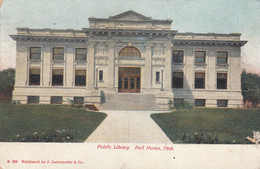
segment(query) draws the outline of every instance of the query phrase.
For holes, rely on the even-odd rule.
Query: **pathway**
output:
[[[106,143],[104,142],[123,143],[171,143],[171,142],[158,125],[154,122],[150,116],[153,113],[157,113],[159,112],[143,111],[128,111],[108,110],[102,111],[108,115],[108,116],[101,124],[89,137],[85,142],[99,142]]]

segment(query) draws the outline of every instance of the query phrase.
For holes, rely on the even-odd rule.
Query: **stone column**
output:
[[[214,50],[213,49],[209,49],[211,50],[208,50],[207,57],[206,56],[207,64],[207,69],[206,80],[208,85],[208,89],[211,90],[217,89],[216,88],[216,77],[217,79],[216,74],[216,54]]]
[[[229,53],[229,66],[228,79],[230,86],[231,87],[227,89],[231,90],[240,91],[241,89],[241,60],[240,53],[241,53],[240,49],[236,49],[234,50],[230,50]]]
[[[87,57],[87,86],[91,88],[93,88],[95,84],[95,43],[94,41],[90,41],[88,44]]]
[[[115,54],[115,43],[112,41],[110,41],[108,45],[108,80],[107,82],[108,88],[112,89],[114,88],[115,74],[116,73],[118,72],[115,72],[115,60],[114,62]]]
[[[49,46],[45,46],[43,50],[43,66],[41,71],[42,71],[43,78],[42,78],[43,80],[42,85],[46,87],[49,86],[50,86],[51,67],[51,48]]]
[[[142,80],[143,83],[141,83],[145,86],[143,86],[145,90],[147,90],[151,89],[152,83],[152,54],[151,49],[152,45],[151,43],[147,43],[145,47],[145,51],[144,55],[145,59],[145,67],[143,68],[144,74]]]
[[[29,84],[28,71],[29,67],[28,62],[28,53],[29,49],[26,46],[22,45],[22,42],[17,42],[17,46],[16,63],[16,68],[15,85],[18,86],[27,86]]]
[[[194,59],[193,50],[192,48],[187,48],[185,53],[184,51],[184,59],[185,63],[184,68],[185,68],[184,73],[184,87],[187,91],[188,90],[194,89],[194,78],[195,74],[194,69]]]
[[[172,46],[174,45],[170,44],[167,44],[165,47],[165,61],[164,76],[163,82],[164,84],[164,89],[167,90],[171,90],[172,79],[171,75],[172,77],[172,67],[171,54]]]
[[[66,54],[65,65],[66,65],[65,68],[66,74],[65,72],[66,76],[66,86],[71,87],[73,86],[74,76],[74,58],[73,56],[74,52],[72,47],[68,47],[67,50]]]

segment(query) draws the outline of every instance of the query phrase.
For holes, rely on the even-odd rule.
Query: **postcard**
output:
[[[126,169],[147,168],[151,169],[174,168],[192,169],[217,168],[260,169],[260,34],[260,1],[210,0],[130,0],[54,0],[0,0],[0,169],[60,168],[65,169],[84,168]]]

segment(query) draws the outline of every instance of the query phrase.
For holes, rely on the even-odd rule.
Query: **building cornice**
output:
[[[236,41],[220,40],[184,40],[176,39],[172,41],[175,46],[182,46],[186,45],[191,46],[232,46],[239,47],[243,46],[248,42],[246,41]]]
[[[136,35],[151,36],[149,37],[156,36],[167,36],[172,38],[176,35],[177,31],[175,30],[147,30],[137,29],[139,30],[133,29],[106,29],[88,28],[83,28],[83,29],[86,33],[86,34],[91,36],[95,34],[104,34],[109,36],[116,35]]]
[[[50,41],[57,42],[86,42],[88,41],[87,37],[74,37],[58,36],[40,36],[24,35],[10,35],[10,36],[13,40],[20,41],[48,41],[52,42]]]

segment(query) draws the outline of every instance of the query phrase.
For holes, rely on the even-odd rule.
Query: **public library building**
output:
[[[159,20],[144,16],[133,11],[129,11],[107,18],[89,18],[89,27],[79,30],[65,29],[67,30],[17,28],[17,34],[11,36],[16,42],[17,46],[15,86],[12,99],[22,103],[57,104],[68,104],[72,101],[79,104],[93,104],[99,108],[110,109],[124,108],[124,104],[130,107],[145,105],[151,108],[167,109],[169,100],[185,100],[197,106],[206,107],[243,107],[241,91],[241,47],[247,43],[240,40],[241,34],[235,33],[228,34],[206,33],[179,33],[171,28],[172,20]]]

